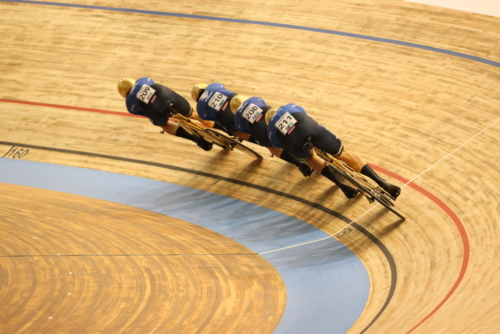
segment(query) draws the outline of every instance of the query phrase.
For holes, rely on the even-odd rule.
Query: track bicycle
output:
[[[193,133],[200,136],[205,140],[212,143],[217,145],[226,150],[233,151],[235,149],[244,153],[258,159],[264,159],[260,154],[244,145],[240,141],[238,137],[234,138],[230,137],[212,129],[204,127],[192,121],[191,119],[179,114],[174,114],[172,117],[183,129],[190,133]]]
[[[331,167],[335,172],[343,177],[355,187],[367,198],[370,203],[376,201],[405,221],[406,218],[396,210],[394,208],[394,198],[379,186],[361,174],[353,170],[352,167],[343,161],[332,156],[328,153],[314,147],[314,150],[316,154],[327,162],[329,167]]]

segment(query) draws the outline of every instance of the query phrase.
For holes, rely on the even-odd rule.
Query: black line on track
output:
[[[64,153],[101,158],[134,163],[169,169],[188,173],[212,178],[244,186],[280,196],[299,202],[320,210],[351,225],[373,242],[382,252],[386,258],[390,267],[391,273],[391,283],[389,292],[385,302],[379,311],[369,324],[359,334],[365,333],[377,320],[383,313],[392,299],[397,285],[397,267],[394,259],[392,255],[385,245],[375,236],[363,227],[344,216],[332,210],[321,205],[299,197],[269,188],[247,182],[221,176],[209,173],[171,165],[141,160],[113,156],[102,154],[41,146],[9,142],[0,141],[0,145],[15,146]]]

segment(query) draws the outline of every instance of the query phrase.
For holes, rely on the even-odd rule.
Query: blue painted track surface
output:
[[[0,158],[0,182],[51,190],[94,198],[127,205],[174,217],[209,229],[229,237],[258,253],[269,251],[327,237],[326,233],[300,220],[269,209],[221,195],[160,181],[94,170],[35,162]],[[287,290],[287,303],[284,315],[274,333],[345,333],[359,317],[365,306],[368,298],[370,282],[364,265],[354,253],[334,238],[328,238],[322,241],[261,255],[280,273]]]

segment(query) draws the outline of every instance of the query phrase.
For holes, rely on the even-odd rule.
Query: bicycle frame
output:
[[[322,151],[315,147],[314,148],[314,152],[321,158],[326,161],[329,166],[340,175],[342,176],[354,186],[367,198],[370,203],[377,201],[392,212],[405,221],[406,218],[393,208],[394,204],[394,198],[379,186],[374,184],[361,174],[353,170],[353,168],[343,161],[332,156],[326,152]]]

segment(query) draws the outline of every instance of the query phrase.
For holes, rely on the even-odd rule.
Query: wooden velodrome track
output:
[[[334,235],[347,225],[326,212],[290,198],[191,173],[134,163],[133,159],[209,173],[254,184],[311,201],[354,220],[351,233],[336,235],[363,261],[370,278],[370,294],[365,309],[348,333],[500,333],[500,271],[499,146],[500,19],[396,0],[286,1],[102,1],[72,0],[61,3],[183,14],[176,16],[39,3],[0,2],[2,53],[0,60],[0,154],[8,156],[12,146],[30,151],[21,159],[108,171],[165,181],[240,199],[294,216]],[[113,257],[51,257],[36,262],[35,254],[52,254],[58,249],[105,254],[111,250],[99,249],[99,238],[109,240],[114,250],[131,253],[137,248],[133,238],[139,236],[150,254],[162,252],[161,243],[174,243],[173,252],[244,253],[249,250],[227,238],[173,219],[168,232],[159,227],[157,215],[96,200],[2,184],[0,251],[0,333],[151,332],[196,333],[200,327],[204,333],[271,333],[280,321],[285,305],[286,289],[273,268],[259,256],[201,259],[187,267],[176,259],[164,258],[156,264],[178,274],[178,282],[193,274],[202,290],[218,283],[222,291],[235,288],[242,293],[228,294],[207,325],[202,306],[216,296],[207,293],[205,299],[177,291],[175,302],[167,298],[168,290],[152,305],[137,295],[151,292],[145,282],[149,274],[137,269],[148,260]],[[386,177],[401,185],[411,180],[396,204],[408,219],[401,223],[395,216],[358,198],[347,202],[333,186],[317,175],[305,180],[297,171],[274,158],[259,163],[240,153],[204,152],[185,140],[162,135],[145,119],[89,111],[126,112],[123,99],[116,92],[116,80],[126,76],[137,78],[148,76],[188,97],[191,84],[220,82],[233,92],[262,97],[272,106],[295,102],[342,138],[346,146],[385,171]],[[62,220],[83,215],[95,229],[81,231],[81,241]],[[200,269],[209,266],[246,271],[248,280],[235,280]],[[114,222],[132,215],[148,222],[136,227],[130,220],[123,224],[116,240],[108,233]],[[59,241],[39,245],[27,231],[46,229]],[[254,21],[321,29],[317,31],[248,23]],[[61,273],[73,266],[83,281],[74,281]],[[180,314],[167,313],[165,304],[176,305]],[[166,272],[154,277],[159,282],[170,276]],[[252,284],[264,277],[273,284]],[[69,308],[75,311],[68,316],[57,318]],[[47,306],[54,321],[47,323]],[[68,292],[79,297],[69,302]],[[213,18],[228,18],[234,21],[218,21]],[[268,292],[275,298],[261,298]],[[157,238],[162,233],[173,237]],[[103,268],[101,273],[88,268]]]

